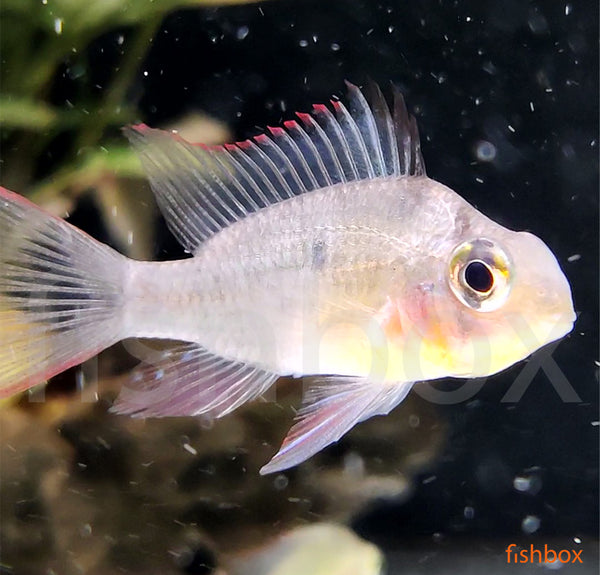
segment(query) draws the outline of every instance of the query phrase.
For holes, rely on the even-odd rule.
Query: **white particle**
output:
[[[129,231],[127,237],[127,239],[128,245],[132,245],[133,243],[134,234],[133,231]]]
[[[483,184],[484,182],[484,180],[482,178],[478,177],[476,177],[475,180],[478,183]]]
[[[318,36],[317,35],[313,35],[312,37],[313,43],[317,43],[318,39]]]
[[[125,38],[122,34],[118,36],[116,41],[118,45],[123,45]]]
[[[76,373],[76,377],[75,375],[77,389],[80,391],[84,389],[85,387],[85,376],[82,369],[79,369]]]
[[[511,125],[509,124],[507,127],[509,128],[507,129],[513,133],[515,133],[515,128]]]
[[[371,29],[367,30],[366,35],[371,35],[373,33],[374,29],[375,28],[369,28]]]
[[[596,427],[600,426],[600,421],[592,421],[591,424],[594,427]]]
[[[576,544],[581,544],[582,540],[578,537],[574,537],[573,540]]]
[[[183,446],[183,448],[191,454],[193,455],[197,455],[197,450],[188,443],[184,443]]]
[[[565,7],[565,15],[568,16],[572,13],[572,5],[570,4],[566,4]]]
[[[466,18],[466,22],[471,22],[472,20],[470,16],[467,16]]]
[[[242,26],[237,30],[236,34],[236,38],[239,40],[243,40],[248,36],[249,32],[249,27],[247,26]]]
[[[420,424],[420,420],[419,416],[415,414],[411,414],[408,419],[408,423],[411,428],[418,428]]]
[[[596,360],[594,362],[597,367],[600,367],[600,361]]]
[[[513,486],[517,491],[522,492],[527,492],[529,488],[530,484],[530,479],[525,477],[521,477],[517,476],[513,481]]]
[[[394,26],[391,26],[391,24],[388,28],[388,32],[391,33],[394,31]]]
[[[145,77],[148,77],[149,74],[148,71],[144,71],[143,74]]]
[[[58,35],[62,34],[63,28],[63,20],[60,18],[55,18],[54,23],[54,30],[57,35]]]
[[[574,262],[575,262],[581,259],[581,254],[573,254],[567,258],[567,261],[571,263]]]
[[[429,483],[433,482],[438,478],[434,475],[432,475],[422,480],[422,484],[425,485],[429,484]]]
[[[42,0],[42,4],[45,5],[47,5],[48,0]]]
[[[527,515],[522,522],[521,527],[524,533],[529,534],[535,533],[539,529],[541,522],[539,518],[535,516],[531,515]]]
[[[343,472],[346,477],[360,478],[365,475],[365,463],[363,458],[358,454],[353,452],[349,452],[344,458],[343,463]]]
[[[535,110],[534,105],[532,101],[530,101],[529,104],[531,112],[534,112]]]
[[[543,485],[542,481],[539,476],[535,475],[522,475],[520,476],[516,476],[513,481],[513,486],[516,491],[523,493],[528,493],[532,495],[536,495],[542,489]]]
[[[274,479],[273,484],[276,490],[280,491],[284,489],[288,486],[289,482],[287,476],[283,474],[278,474]]]

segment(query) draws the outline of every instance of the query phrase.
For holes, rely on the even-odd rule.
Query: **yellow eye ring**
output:
[[[477,238],[459,244],[453,251],[450,257],[448,278],[450,288],[459,301],[471,309],[481,312],[491,312],[502,306],[507,299],[510,292],[512,280],[512,262],[508,254],[496,243],[486,238]]]

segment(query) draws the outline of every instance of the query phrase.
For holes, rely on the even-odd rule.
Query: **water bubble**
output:
[[[299,46],[303,48],[308,46],[308,41],[304,39],[303,39],[299,41]]]
[[[485,140],[481,140],[476,143],[475,150],[475,154],[478,161],[483,162],[492,162],[496,157],[497,151],[495,146],[490,142]]]
[[[473,507],[471,506],[466,506],[463,511],[464,518],[469,520],[473,519],[475,515],[475,511]]]
[[[332,43],[331,46],[331,50],[335,52],[340,50],[340,45],[336,43]]]
[[[523,532],[527,534],[531,534],[536,532],[539,528],[541,523],[540,519],[536,516],[531,515],[527,515],[523,520],[521,526]]]

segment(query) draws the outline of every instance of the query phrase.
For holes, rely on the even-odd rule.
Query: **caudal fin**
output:
[[[50,215],[24,198],[0,187],[0,397],[5,397],[33,386],[70,367],[86,360],[122,338],[121,319],[123,281],[127,259],[61,219]]]

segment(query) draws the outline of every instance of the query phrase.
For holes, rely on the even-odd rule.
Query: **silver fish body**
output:
[[[251,141],[216,149],[192,145],[170,134],[140,126],[126,132],[141,158],[162,211],[172,231],[193,257],[175,262],[138,262],[126,259],[5,189],[0,194],[1,249],[0,314],[6,336],[0,356],[0,389],[5,394],[29,387],[119,340],[132,337],[177,340],[165,352],[149,355],[123,388],[113,410],[137,416],[209,414],[218,418],[266,391],[280,375],[321,377],[307,392],[305,405],[279,452],[261,472],[272,472],[297,464],[342,435],[357,422],[389,411],[405,397],[414,382],[450,376],[469,377],[492,374],[529,355],[533,350],[571,331],[574,315],[569,285],[551,251],[534,235],[508,230],[486,217],[450,189],[426,176],[415,123],[397,93],[392,117],[379,90],[374,86],[370,107],[357,87],[349,85],[350,110],[333,101],[334,114],[325,106],[315,106],[312,116],[299,114],[302,126],[293,121]]]

